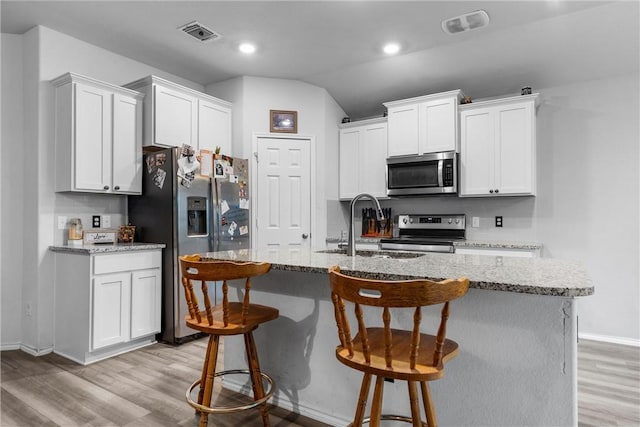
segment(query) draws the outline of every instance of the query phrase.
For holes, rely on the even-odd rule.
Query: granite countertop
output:
[[[88,244],[76,246],[72,245],[55,245],[49,246],[49,250],[56,252],[61,252],[81,254],[85,254],[87,255],[101,253],[108,253],[123,252],[136,251],[160,249],[165,248],[166,244],[148,243],[141,243],[136,242],[132,243],[100,244]]]
[[[460,240],[452,242],[455,247],[491,248],[492,249],[510,249],[533,250],[538,250],[542,249],[543,244],[531,242],[501,241],[481,240]],[[376,244],[380,242],[380,238],[368,237],[357,237],[355,241],[358,243],[367,243]],[[331,236],[326,238],[326,243],[334,243],[345,242],[338,237]]]
[[[594,288],[584,266],[576,261],[545,258],[527,258],[475,255],[425,253],[417,257],[395,259],[383,257],[392,252],[382,251],[360,251],[373,256],[359,256],[351,257],[338,253],[320,252],[316,249],[303,249],[297,253],[264,249],[243,249],[203,254],[206,258],[269,262],[274,270],[294,271],[327,274],[329,266],[338,265],[344,273],[365,278],[395,280],[422,278],[437,280],[448,278],[467,277],[470,281],[470,288],[541,295],[565,297],[586,296],[594,293]],[[406,255],[413,256],[415,252]]]
[[[453,244],[456,247],[490,248],[495,249],[513,249],[534,250],[538,250],[542,249],[542,244],[534,242],[499,241],[481,240],[462,240],[458,241],[454,241]]]

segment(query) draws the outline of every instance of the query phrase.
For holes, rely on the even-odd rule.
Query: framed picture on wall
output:
[[[270,110],[270,132],[291,133],[297,133],[297,111]]]

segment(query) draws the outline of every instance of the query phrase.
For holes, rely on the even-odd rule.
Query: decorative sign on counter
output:
[[[118,234],[118,230],[114,229],[87,229],[84,233],[84,244],[113,244],[117,242]]]

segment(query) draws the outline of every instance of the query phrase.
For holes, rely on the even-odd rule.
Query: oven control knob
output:
[[[456,219],[455,222],[457,224],[461,223],[460,222],[460,219]]]
[[[409,223],[413,223],[413,221],[414,223],[413,218],[409,218]]]
[[[452,223],[452,219],[450,217],[448,220],[449,225],[450,224]]]
[[[407,217],[403,218],[403,223],[406,224],[408,223],[408,219],[406,218]]]

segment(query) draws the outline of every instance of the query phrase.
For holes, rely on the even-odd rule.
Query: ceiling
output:
[[[203,85],[218,82],[241,75],[296,79],[325,88],[352,119],[381,115],[384,109],[382,102],[456,89],[475,99],[517,93],[521,87],[546,88],[578,81],[639,72],[639,3],[635,1],[550,0],[524,1],[202,1],[1,1],[0,8],[2,33],[21,34],[36,25],[42,25]],[[484,9],[491,19],[488,27],[454,35],[443,33],[441,20],[474,11]],[[194,20],[222,35],[219,40],[203,43],[180,32],[177,28]],[[404,50],[391,58],[381,52],[382,43],[392,40],[399,42]],[[251,56],[240,54],[236,48],[242,40],[257,43],[257,52]]]

